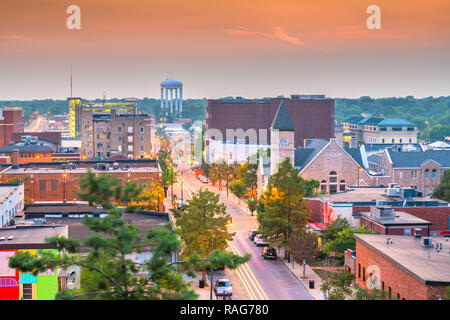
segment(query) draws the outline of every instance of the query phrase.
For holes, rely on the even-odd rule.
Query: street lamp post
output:
[[[65,172],[63,175],[63,202],[66,203],[66,179],[67,175]]]
[[[290,217],[291,207],[290,203],[291,197],[291,185],[289,182],[289,186],[288,203],[288,241],[290,242],[291,229],[290,222]],[[290,263],[291,250],[289,248],[288,257],[288,263]]]

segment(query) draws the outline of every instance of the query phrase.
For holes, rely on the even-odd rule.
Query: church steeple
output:
[[[295,131],[295,129],[287,110],[284,105],[284,101],[282,100],[275,116],[271,126],[272,129],[276,129],[282,131]]]
[[[273,121],[270,129],[271,141],[271,175],[278,169],[280,163],[286,158],[290,158],[292,165],[294,165],[294,156],[295,146],[294,142],[295,128],[288,113],[283,100],[282,100]]]

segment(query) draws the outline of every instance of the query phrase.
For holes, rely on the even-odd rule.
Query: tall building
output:
[[[83,98],[76,97],[68,98],[69,102],[69,136],[73,138],[79,138],[81,133],[82,127],[81,121],[84,112],[91,112],[95,115],[107,115],[111,113],[111,110],[115,110],[117,115],[132,115],[137,114],[137,99],[133,98],[125,99],[125,102],[108,102],[97,104],[99,103],[86,102],[81,99]]]
[[[344,130],[344,144],[348,147],[356,147],[359,142],[363,142],[367,144],[413,144],[417,143],[417,136],[418,130],[416,125],[404,119],[390,118],[374,117],[369,114],[363,114],[360,116],[351,116],[341,122]]]
[[[240,137],[227,136],[227,130],[236,130],[241,129],[245,135],[243,138],[246,143],[266,144],[270,144],[270,129],[281,102],[282,100],[295,130],[295,147],[303,147],[306,139],[329,139],[334,137],[334,99],[328,98],[323,95],[291,95],[291,98],[285,98],[245,99],[240,97],[234,98],[226,98],[215,100],[207,99],[206,122],[206,130],[215,129],[221,133],[222,137],[215,137],[215,140],[239,141]],[[249,141],[248,135],[255,130],[257,136],[256,141]],[[208,143],[209,137],[206,138]]]
[[[111,109],[109,114],[99,114],[92,110],[85,110],[82,112],[81,123],[82,127],[81,132],[81,140],[82,150],[86,159],[104,160],[119,155],[132,159],[145,158],[150,158],[152,151],[152,143],[151,139],[152,131],[152,116],[148,114],[117,114],[116,109]]]
[[[2,117],[0,117],[0,147],[11,144],[12,139],[12,132],[24,132],[24,118],[22,108],[12,107],[10,108],[2,108]]]

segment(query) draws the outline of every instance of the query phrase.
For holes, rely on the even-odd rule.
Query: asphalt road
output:
[[[249,216],[232,200],[220,192],[220,199],[227,207],[227,209],[232,218],[233,226],[229,229],[236,233],[233,240],[229,245],[228,250],[238,254],[243,255],[247,253],[251,253],[251,258],[248,263],[241,266],[235,270],[228,270],[215,272],[212,278],[216,279],[224,277],[228,278],[233,285],[233,300],[313,300],[312,296],[292,274],[288,268],[282,262],[279,257],[275,260],[264,260],[261,255],[262,247],[258,247],[252,243],[248,238],[248,233],[250,230],[257,229],[258,224],[256,218]],[[183,172],[183,193],[184,201],[191,199],[191,194],[198,191],[202,187],[217,192],[216,188],[200,182],[183,163],[179,163],[179,168]],[[181,185],[178,183],[174,185],[174,194],[181,199]],[[168,196],[170,196],[171,188],[169,188]]]
[[[25,129],[25,132],[43,132],[47,129],[48,125],[48,120],[41,116],[38,116],[37,119],[33,120],[32,121]]]

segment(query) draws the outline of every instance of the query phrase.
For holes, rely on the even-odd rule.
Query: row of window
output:
[[[403,143],[403,139],[401,138],[399,138],[398,143]],[[393,143],[395,143],[395,139],[393,137],[391,141]],[[411,143],[412,143],[412,139],[410,137],[408,142]],[[382,143],[386,143],[384,137],[382,140]]]
[[[416,171],[411,171],[411,178],[416,179],[418,176],[418,172]],[[436,179],[437,175],[437,171],[436,169],[432,169],[432,179]],[[429,169],[426,169],[424,173],[424,177],[425,179],[429,179]],[[400,172],[400,180],[403,176],[403,172]]]
[[[132,126],[128,126],[127,128],[127,132],[129,133],[133,133],[133,128]],[[118,133],[122,133],[122,127],[118,127]],[[144,127],[140,127],[140,132],[143,133],[144,133]]]

